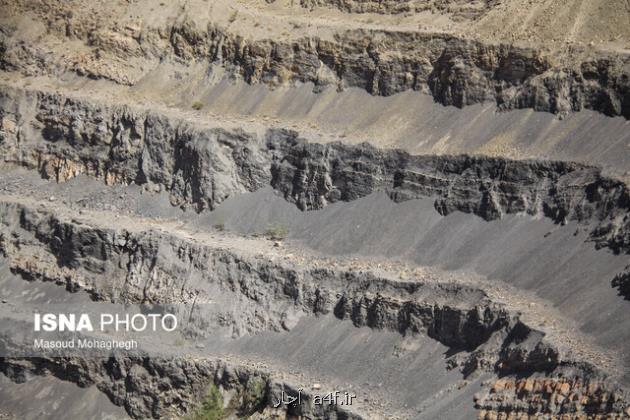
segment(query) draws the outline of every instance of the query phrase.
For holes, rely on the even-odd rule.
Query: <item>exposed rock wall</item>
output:
[[[514,161],[498,158],[459,156],[413,156],[401,151],[377,149],[369,145],[349,146],[338,143],[324,145],[305,142],[287,137],[283,142],[274,140],[269,143],[273,150],[281,150],[272,164],[272,186],[283,193],[286,199],[295,203],[304,210],[323,208],[329,202],[350,201],[377,191],[386,191],[393,200],[398,202],[421,197],[436,197],[435,206],[437,211],[444,215],[457,211],[475,214],[487,220],[495,220],[506,214],[525,213],[532,215],[542,215],[562,224],[572,220],[597,224],[591,235],[599,246],[607,246],[618,252],[627,251],[630,244],[628,212],[630,208],[630,195],[624,182],[604,177],[598,168],[567,162],[539,161]]]
[[[237,129],[209,128],[177,118],[127,107],[109,107],[48,93],[14,91],[1,96],[0,116],[5,129],[0,132],[0,147],[5,161],[36,169],[45,177],[63,181],[82,173],[112,183],[147,185],[148,189],[168,191],[173,204],[201,211],[215,208],[227,198],[243,192],[251,192],[270,185],[302,210],[315,210],[337,201],[351,201],[378,191],[385,191],[397,202],[424,197],[435,197],[435,210],[444,215],[457,211],[475,214],[487,220],[496,220],[507,214],[524,213],[547,217],[557,223],[579,221],[589,225],[592,239],[600,246],[606,246],[617,252],[630,251],[630,194],[625,183],[602,175],[599,168],[568,162],[540,161],[515,161],[499,158],[460,156],[414,156],[402,151],[377,149],[367,144],[357,145],[307,143],[294,131],[270,129],[262,136]],[[26,102],[18,108],[14,104]]]
[[[312,405],[310,393],[302,391],[302,405],[274,407],[274,401],[279,399],[282,391],[292,395],[298,392],[291,385],[276,381],[270,375],[251,366],[228,363],[218,360],[186,357],[172,358],[129,356],[116,355],[106,359],[64,358],[32,358],[24,359],[0,358],[0,371],[15,382],[22,382],[32,375],[52,375],[60,379],[73,382],[82,387],[95,386],[115,404],[124,407],[130,416],[137,419],[148,419],[180,418],[194,412],[204,398],[210,386],[216,386],[222,396],[225,407],[224,412],[234,418],[274,418],[283,419],[301,416],[316,418],[358,420],[362,418],[336,405]]]
[[[603,56],[576,65],[564,66],[555,64],[537,51],[505,45],[489,45],[445,35],[392,32],[362,31],[348,31],[334,42],[315,39],[304,39],[285,44],[269,40],[252,42],[239,37],[233,37],[214,27],[201,35],[188,25],[173,28],[171,40],[176,55],[185,58],[207,57],[214,62],[219,62],[241,75],[249,83],[265,83],[277,85],[295,82],[311,82],[318,86],[335,85],[339,88],[360,87],[375,95],[390,95],[408,90],[428,92],[440,103],[459,107],[493,100],[502,109],[528,108],[555,113],[592,109],[610,115],[622,115],[630,119],[630,83],[628,78],[627,57]]]
[[[620,395],[610,388],[608,384],[596,380],[592,381],[573,378],[539,378],[513,379],[500,379],[494,382],[489,393],[476,399],[476,404],[480,411],[479,420],[508,419],[528,419],[551,418],[563,420],[575,419],[579,420],[596,419],[598,413],[605,411],[610,412],[605,418],[613,420],[626,418],[630,413],[621,409],[616,413],[610,413],[611,406],[619,405]]]
[[[395,331],[410,337],[426,335],[463,354],[452,359],[452,368],[457,367],[465,377],[478,371],[495,373],[502,376],[543,374],[581,378],[605,378],[605,374],[586,362],[573,360],[573,356],[546,338],[545,333],[527,325],[504,305],[493,302],[481,289],[456,283],[426,282],[419,278],[408,281],[393,280],[368,272],[298,265],[287,259],[274,260],[223,247],[191,242],[180,235],[144,231],[139,220],[135,224],[137,230],[99,227],[76,215],[61,216],[4,200],[0,204],[0,252],[8,261],[12,271],[30,281],[51,281],[64,286],[71,292],[85,290],[96,300],[122,302],[184,303],[199,307],[198,325],[192,315],[185,329],[198,335],[226,328],[235,336],[267,330],[290,330],[300,317],[332,314],[340,319],[350,319],[356,326]],[[95,384],[117,404],[122,405],[136,418],[161,417],[173,411],[186,412],[200,389],[212,381],[229,389],[243,386],[249,374],[230,375],[229,387],[216,366],[206,361],[149,359],[126,356],[107,361],[76,359],[1,359],[0,370],[17,381],[27,372],[55,375],[83,386]],[[621,393],[609,403],[598,393],[591,393],[586,401],[578,400],[570,406],[598,414],[619,413],[625,408]],[[566,405],[542,405],[540,413],[562,414]],[[229,304],[204,312],[203,304],[209,297]],[[498,395],[492,395],[478,406],[490,410],[495,409]],[[500,401],[512,401],[518,408],[523,398],[521,393],[516,396],[503,396]],[[154,389],[165,389],[157,395]]]
[[[5,152],[4,161],[14,161],[37,170],[45,177],[61,182],[81,174],[101,179],[110,184],[151,184],[157,189],[168,188],[174,205],[192,205],[199,211],[214,207],[228,197],[237,192],[253,191],[267,185],[270,178],[267,157],[259,155],[261,149],[255,136],[237,130],[201,129],[180,119],[158,114],[143,112],[125,107],[110,107],[78,101],[62,96],[36,94],[25,99],[29,104],[14,110],[13,95],[1,95],[4,110],[0,111],[2,121],[14,128],[0,131],[0,146]],[[31,121],[23,117],[34,111],[36,115]],[[17,119],[21,127],[13,127]]]
[[[383,1],[373,0],[300,0],[300,4],[304,7],[311,8],[318,6],[334,7],[347,12],[354,13],[374,13],[389,14],[412,13],[427,11],[437,11],[451,13],[457,18],[477,19],[496,5],[501,3],[501,0],[482,0],[478,1],[458,0],[387,0]]]
[[[375,95],[390,95],[409,90],[421,91],[432,95],[440,103],[459,107],[489,101],[495,102],[501,109],[532,108],[539,111],[561,113],[590,109],[610,115],[620,115],[630,119],[630,82],[627,56],[598,53],[581,62],[556,62],[540,51],[506,45],[487,44],[443,34],[365,30],[351,30],[335,35],[333,40],[310,37],[284,41],[269,39],[252,40],[217,26],[198,27],[188,20],[182,20],[166,28],[104,28],[65,16],[60,25],[58,21],[47,23],[62,37],[78,37],[93,49],[74,58],[50,57],[45,50],[14,40],[10,28],[4,28],[0,35],[0,68],[29,74],[56,73],[69,70],[91,78],[106,78],[122,84],[134,84],[143,76],[143,70],[125,64],[137,59],[154,63],[160,60],[171,59],[185,63],[193,61],[220,64],[249,83],[263,83],[273,86],[302,82],[312,83],[318,88],[326,86],[362,88]]]
[[[617,275],[612,281],[612,286],[618,289],[620,295],[624,297],[625,299],[630,300],[630,266],[625,268],[624,272]]]
[[[71,291],[86,290],[94,299],[118,302],[187,303],[201,305],[210,297],[222,296],[231,304],[221,308],[221,313],[207,318],[203,328],[220,328],[230,324],[232,337],[268,329],[277,330],[290,329],[299,317],[333,313],[338,319],[351,319],[356,326],[390,330],[410,335],[424,334],[453,348],[476,352],[474,366],[508,373],[552,369],[560,364],[561,356],[558,350],[544,340],[544,335],[522,323],[500,304],[493,303],[482,290],[460,284],[423,282],[422,277],[411,281],[396,281],[365,272],[342,269],[297,266],[290,260],[281,263],[245,255],[237,251],[190,242],[172,235],[100,228],[76,221],[60,219],[44,211],[5,202],[2,206],[1,253],[6,256],[13,271],[29,280],[52,281],[65,286]]]
[[[299,267],[291,261],[279,263],[246,255],[233,250],[192,243],[186,239],[155,232],[142,233],[122,230],[100,228],[59,218],[49,213],[10,203],[2,203],[1,252],[9,259],[12,270],[30,280],[51,281],[64,285],[71,291],[86,290],[94,299],[130,303],[205,303],[209,297],[224,293],[233,304],[225,308],[234,325],[233,334],[240,335],[268,329],[277,330],[287,329],[290,324],[286,303],[290,303],[296,316],[334,313],[337,317],[350,319],[357,325],[408,333],[424,333],[449,346],[473,350],[483,344],[494,333],[516,323],[500,305],[495,305],[479,290],[455,284],[439,284],[423,283],[420,278],[413,282],[394,281],[378,277],[371,273],[312,267]]]

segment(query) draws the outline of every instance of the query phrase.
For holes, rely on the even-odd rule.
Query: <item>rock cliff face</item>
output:
[[[546,416],[551,418],[584,420],[594,418],[599,411],[615,405],[619,400],[619,395],[609,389],[607,384],[599,381],[587,381],[563,378],[551,379],[544,378],[513,379],[499,379],[493,384],[490,392],[487,396],[477,399],[477,403],[481,410],[478,419],[487,420],[502,418],[509,419],[521,419],[540,418]],[[611,414],[606,418],[615,419],[622,419],[630,414],[621,410],[618,414]],[[532,406],[538,414],[532,415]]]
[[[152,184],[159,188],[168,188],[172,193],[173,204],[192,205],[199,211],[213,208],[227,197],[239,192],[253,191],[267,184],[269,179],[268,158],[260,155],[260,148],[253,136],[236,130],[210,129],[202,130],[181,120],[158,114],[142,112],[124,107],[109,108],[55,95],[35,95],[28,97],[32,104],[14,110],[10,94],[2,99],[5,106],[2,116],[5,125],[13,127],[0,132],[0,146],[10,154],[5,156],[5,161],[15,161],[40,171],[43,176],[61,182],[81,174],[101,179],[109,184],[120,183]],[[35,118],[29,121],[22,119],[32,111],[37,112]],[[13,123],[18,120],[20,127],[14,127]]]
[[[48,213],[5,202],[3,206],[2,254],[8,256],[12,271],[32,280],[50,281],[66,286],[70,291],[86,290],[94,299],[125,303],[203,303],[218,293],[226,294],[234,304],[246,301],[242,308],[226,308],[226,315],[215,317],[231,321],[232,335],[237,336],[269,329],[279,331],[287,328],[287,317],[291,315],[285,304],[290,303],[295,314],[333,314],[342,319],[349,318],[357,325],[408,333],[425,333],[446,345],[471,350],[477,348],[496,332],[514,324],[512,317],[478,290],[456,285],[393,281],[367,273],[312,267],[299,268],[291,261],[281,264],[219,247],[197,245],[182,238],[153,232],[142,233],[131,231],[101,228],[60,219]]]
[[[414,13],[426,11],[435,11],[453,13],[456,18],[463,18],[474,19],[478,18],[493,7],[501,3],[501,0],[487,0],[477,1],[453,0],[440,0],[436,1],[422,0],[389,0],[385,1],[363,0],[300,0],[300,4],[304,7],[313,8],[319,6],[324,6],[337,8],[344,11],[354,13],[378,13],[385,14]]]
[[[618,274],[612,281],[612,286],[618,289],[620,295],[624,297],[625,299],[630,300],[630,266],[625,269],[624,273]]]
[[[16,382],[24,382],[29,375],[52,375],[60,379],[71,381],[82,387],[95,386],[117,405],[123,406],[132,418],[145,419],[181,418],[193,413],[212,385],[221,393],[225,414],[237,418],[263,419],[268,418],[290,418],[294,416],[305,416],[316,418],[359,420],[359,417],[335,405],[313,405],[308,391],[303,392],[301,405],[273,408],[274,400],[278,400],[283,391],[291,395],[296,395],[298,391],[287,384],[275,381],[268,374],[250,366],[235,365],[219,360],[207,359],[112,356],[106,359],[58,358],[37,358],[21,359],[1,358],[0,371]]]
[[[608,246],[616,252],[627,251],[629,243],[627,236],[628,210],[630,206],[630,198],[627,187],[623,182],[604,177],[598,168],[564,162],[520,161],[481,157],[457,156],[412,156],[404,152],[379,150],[368,145],[348,146],[338,143],[322,145],[287,139],[280,142],[272,142],[270,147],[282,149],[282,153],[272,164],[272,186],[283,193],[286,198],[305,210],[322,208],[329,202],[352,200],[380,190],[387,191],[392,200],[399,202],[420,197],[436,197],[435,208],[442,215],[457,211],[475,214],[487,220],[497,219],[506,214],[525,213],[532,215],[542,215],[563,224],[570,220],[595,223],[597,227],[592,232],[592,238],[601,246]]]
[[[220,392],[228,418],[325,419],[436,418],[442,408],[460,419],[476,411],[480,419],[620,419],[629,417],[627,344],[622,343],[626,300],[630,300],[630,268],[619,274],[630,251],[630,193],[626,182],[605,174],[604,169],[575,161],[594,162],[624,178],[629,160],[613,156],[630,142],[625,132],[630,114],[630,61],[626,15],[618,13],[609,31],[599,22],[582,23],[584,16],[609,17],[626,8],[625,1],[580,1],[579,11],[549,0],[522,3],[497,0],[302,0],[298,2],[201,0],[166,1],[0,0],[0,197],[0,318],[17,331],[29,316],[31,301],[91,301],[162,306],[181,316],[181,343],[164,343],[154,335],[142,343],[145,350],[92,359],[79,354],[0,357],[0,373],[16,383],[35,375],[46,375],[99,390],[134,418],[175,418],[192,414],[211,390]],[[316,407],[307,391],[302,405],[273,407],[282,392],[297,393],[296,384],[344,386],[366,396],[356,409],[333,404]],[[252,231],[275,218],[322,210],[336,202],[335,208],[296,217],[289,240],[250,237],[224,230]],[[356,142],[367,137],[377,145],[395,145],[433,152],[473,150],[498,156],[423,155]],[[617,119],[586,113],[563,120],[528,112],[494,115],[493,110],[531,109],[560,115],[588,109]],[[331,245],[342,253],[365,252],[372,257],[327,256],[308,250]],[[17,350],[21,336],[1,330],[0,350]],[[557,18],[572,23],[560,37],[539,25]],[[510,160],[508,156],[555,157],[568,160]],[[439,107],[422,94],[445,106],[492,105],[463,110]],[[525,15],[528,21],[515,31],[502,29]],[[595,252],[581,237],[612,252]],[[271,199],[263,189],[271,190],[291,205]],[[239,206],[224,224],[219,218],[233,206]],[[356,371],[372,365],[368,380]],[[391,123],[405,128],[387,136]],[[347,359],[364,363],[345,367]]]
[[[177,118],[126,107],[101,106],[54,94],[13,92],[4,96],[1,114],[5,129],[0,134],[0,145],[5,161],[36,169],[45,177],[63,181],[82,173],[112,184],[141,184],[153,189],[168,191],[173,204],[201,211],[215,208],[228,197],[270,185],[302,210],[315,210],[337,201],[351,201],[378,191],[385,191],[397,202],[423,197],[435,197],[435,208],[443,216],[457,210],[475,214],[487,220],[495,220],[507,214],[524,213],[543,216],[562,224],[572,220],[587,223],[592,230],[591,236],[598,246],[606,246],[619,253],[630,250],[630,196],[625,183],[604,176],[598,168],[570,162],[535,161],[515,161],[498,158],[459,156],[414,156],[402,151],[377,149],[367,144],[357,145],[307,143],[294,131],[270,129],[262,136],[237,129],[209,128]],[[16,109],[14,103],[28,103]],[[29,100],[16,100],[24,94]]]
[[[289,330],[301,317],[331,314],[340,319],[350,319],[356,326],[395,331],[410,337],[425,335],[465,355],[452,358],[452,366],[468,376],[476,372],[488,372],[503,375],[530,375],[539,373],[555,377],[570,375],[576,382],[584,378],[605,378],[605,374],[586,362],[573,360],[572,355],[545,338],[545,334],[529,326],[506,306],[495,302],[480,289],[456,283],[427,281],[420,278],[409,281],[394,280],[367,272],[341,269],[298,266],[288,257],[280,262],[217,245],[192,243],[180,234],[148,232],[136,221],[133,228],[108,228],[101,226],[87,214],[59,216],[4,199],[1,205],[0,253],[9,261],[12,271],[28,280],[55,282],[72,292],[87,291],[94,299],[121,303],[138,302],[181,303],[197,305],[203,325],[188,324],[189,333],[201,334],[228,327],[233,337],[269,330]],[[95,384],[115,403],[121,405],[135,418],[161,418],[167,414],[188,412],[199,394],[210,382],[243,395],[252,376],[261,376],[248,371],[232,373],[223,365],[205,360],[166,360],[122,356],[104,361],[77,358],[24,360],[7,358],[0,360],[1,371],[17,381],[28,372],[55,375],[83,386]],[[613,387],[605,396],[599,391],[582,390],[583,398],[562,404],[544,403],[536,413],[557,415],[568,412],[621,413],[625,406],[622,392]],[[502,394],[488,390],[490,396],[477,404],[484,409],[517,412],[526,407],[531,412],[533,404],[517,402],[525,397],[506,396],[507,384]],[[228,303],[209,313],[204,312],[203,304],[210,296]],[[499,403],[517,400],[511,409]],[[267,391],[275,386],[264,379]],[[319,418],[335,418],[321,413]],[[261,401],[272,401],[266,395]],[[164,389],[156,395],[154,389]]]
[[[12,39],[10,28],[4,28],[0,41],[3,54],[0,60],[0,68],[29,74],[56,73],[69,70],[88,77],[109,79],[122,84],[134,84],[147,72],[133,68],[125,62],[142,59],[153,63],[168,59],[189,63],[194,61],[219,64],[250,84],[263,83],[273,86],[301,83],[313,83],[317,89],[327,86],[362,88],[374,95],[389,95],[410,90],[431,94],[439,103],[460,107],[490,101],[502,109],[532,108],[538,111],[561,113],[590,109],[610,115],[630,117],[630,86],[628,57],[622,55],[598,53],[580,62],[558,63],[541,51],[502,44],[497,45],[459,38],[450,35],[395,31],[349,30],[335,35],[332,40],[308,37],[291,40],[252,39],[233,33],[219,26],[198,27],[187,19],[165,28],[99,28],[96,23],[89,25],[77,18],[67,17],[61,21],[49,21],[50,28],[61,36],[77,37],[90,46],[91,50],[77,57],[51,57],[41,50]]]
[[[205,59],[225,65],[249,83],[264,83],[276,85],[298,82],[309,82],[319,86],[333,85],[340,89],[347,87],[359,87],[375,95],[390,95],[409,90],[428,92],[440,103],[459,107],[494,100],[501,109],[531,108],[540,111],[559,113],[592,109],[610,115],[620,115],[630,118],[630,88],[628,76],[628,59],[604,56],[569,67],[556,65],[537,51],[502,45],[487,45],[474,41],[459,39],[451,36],[367,31],[350,31],[333,42],[317,39],[302,39],[289,43],[266,40],[253,42],[215,28],[199,31],[189,25],[173,26],[170,39],[174,55],[183,59]]]

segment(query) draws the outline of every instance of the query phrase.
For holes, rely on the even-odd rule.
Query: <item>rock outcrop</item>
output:
[[[495,220],[507,214],[523,213],[545,216],[562,225],[571,220],[597,224],[590,235],[599,246],[608,246],[616,252],[628,251],[628,210],[630,206],[630,197],[626,183],[603,176],[598,168],[568,162],[514,161],[498,158],[462,156],[413,156],[404,152],[379,150],[369,145],[349,146],[338,143],[323,145],[308,143],[287,136],[284,141],[272,141],[269,146],[274,150],[279,149],[271,169],[273,176],[271,185],[282,193],[287,200],[294,202],[303,210],[320,209],[330,202],[350,201],[377,191],[386,191],[393,200],[398,202],[423,197],[436,197],[435,208],[442,215],[457,211],[475,214],[487,220]]]
[[[54,358],[30,358],[26,359],[0,358],[0,371],[15,382],[23,382],[31,375],[52,375],[62,380],[71,381],[82,387],[95,386],[115,404],[123,407],[132,418],[141,419],[186,418],[195,411],[205,397],[210,387],[215,387],[220,393],[225,414],[238,418],[290,418],[294,416],[321,418],[357,420],[362,418],[336,405],[314,405],[309,391],[302,391],[301,405],[274,407],[274,402],[281,398],[281,392],[296,396],[298,391],[288,384],[274,380],[267,372],[262,372],[251,366],[235,364],[213,359],[181,357],[177,358],[144,357],[115,355],[105,359],[88,359],[72,357]]]
[[[222,293],[231,304],[226,306],[224,315],[216,316],[217,326],[231,320],[232,336],[238,336],[269,329],[279,331],[288,328],[287,317],[334,313],[339,319],[351,319],[357,326],[386,329],[408,334],[424,333],[449,346],[473,351],[500,330],[518,325],[500,305],[494,305],[482,291],[455,284],[433,284],[420,281],[406,282],[379,277],[371,273],[296,265],[292,260],[278,263],[217,246],[192,243],[184,238],[150,231],[145,233],[129,230],[98,227],[59,218],[49,213],[5,201],[2,205],[2,232],[1,253],[9,259],[11,270],[29,280],[50,281],[64,286],[70,291],[86,290],[94,299],[121,303],[202,304],[212,297]],[[290,303],[292,307],[289,311],[285,303]]]
[[[625,269],[623,273],[618,274],[612,281],[611,283],[613,287],[618,289],[620,295],[624,297],[625,299],[630,300],[630,266]]]
[[[333,7],[351,13],[373,13],[388,14],[415,13],[427,11],[434,11],[444,13],[452,13],[457,19],[476,19],[480,17],[493,7],[501,3],[501,0],[484,0],[480,1],[452,0],[439,0],[435,1],[425,0],[388,0],[384,1],[366,0],[299,0],[302,7],[312,8],[317,7]]]
[[[51,57],[43,50],[14,39],[10,27],[5,28],[0,35],[0,68],[31,75],[72,71],[87,77],[108,79],[120,84],[133,85],[159,61],[168,59],[184,63],[197,62],[222,65],[232,74],[252,84],[263,83],[272,86],[312,82],[317,90],[329,85],[340,89],[355,87],[364,89],[374,95],[390,95],[410,90],[428,93],[439,103],[458,107],[490,101],[502,109],[531,108],[535,110],[561,114],[590,108],[608,115],[630,117],[630,87],[627,56],[611,53],[579,54],[578,50],[569,52],[570,56],[581,55],[591,57],[576,61],[558,62],[539,50],[503,44],[490,44],[446,34],[373,30],[349,30],[335,35],[332,40],[315,37],[305,37],[288,40],[252,39],[213,24],[201,28],[189,20],[180,20],[169,27],[119,28],[103,28],[96,22],[84,22],[85,17],[73,18],[71,13],[60,15],[52,9],[49,15],[44,12],[42,18],[58,36],[77,38],[90,46],[89,50],[76,57]],[[137,60],[153,64],[131,66]]]
[[[626,345],[618,342],[630,293],[630,267],[616,276],[630,253],[630,192],[626,182],[628,159],[613,157],[628,144],[623,118],[630,119],[630,56],[623,45],[629,38],[623,15],[612,29],[581,23],[584,16],[608,16],[626,8],[625,2],[602,8],[585,2],[568,16],[550,0],[521,6],[498,0],[302,0],[298,2],[179,2],[90,1],[0,0],[0,172],[9,174],[0,189],[0,313],[10,327],[0,332],[0,373],[16,383],[41,375],[98,389],[133,418],[174,418],[192,415],[210,391],[218,393],[228,418],[271,419],[360,419],[435,416],[439,409],[453,410],[454,417],[476,410],[480,419],[620,419],[630,417]],[[137,352],[107,352],[107,358],[85,353],[24,353],[25,336],[13,334],[29,321],[31,302],[59,300],[159,307],[180,315],[181,327],[172,344],[152,334]],[[308,390],[299,406],[275,406],[280,394],[302,392],[296,383],[320,386],[327,381],[364,394],[356,409],[334,404],[315,406]],[[310,215],[286,243],[281,220],[297,211],[268,197],[266,188],[304,212],[317,212],[334,203],[355,201],[376,193],[382,196]],[[364,257],[324,256],[300,247],[307,244],[322,251],[341,230],[361,246],[332,245],[347,252],[366,249],[369,256],[387,255],[384,266]],[[529,112],[497,116],[490,113],[524,108],[560,116],[588,109],[612,117],[591,122],[590,113],[561,122]],[[392,144],[432,152],[472,150],[499,156],[421,155],[372,145]],[[529,33],[557,16],[574,25],[569,34]],[[272,221],[265,238],[229,232],[256,209],[245,232]],[[376,365],[373,384],[342,361],[355,359]],[[306,337],[333,351],[339,366],[305,344]],[[503,31],[501,17],[513,13],[511,23],[527,15],[523,28]],[[396,203],[425,199],[431,205],[381,205],[384,194]],[[439,109],[421,94],[449,108],[491,103],[466,111]],[[502,223],[479,223],[470,215],[441,220],[455,211]],[[362,220],[382,218],[399,214],[374,229]],[[95,178],[110,186],[84,194]],[[223,224],[221,207],[240,206]],[[579,242],[583,238],[611,252],[596,252]],[[365,111],[367,122],[351,114],[356,103]],[[450,137],[453,119],[461,124],[456,142]],[[514,156],[568,160],[510,160]],[[597,144],[604,130],[616,131],[604,142]],[[522,215],[513,231],[508,215]],[[277,343],[294,353],[283,359]],[[389,124],[405,128],[388,136]],[[244,98],[226,98],[243,88]],[[403,123],[422,112],[417,124]],[[403,119],[396,111],[410,105]]]
[[[513,379],[500,379],[495,381],[487,395],[477,397],[476,404],[480,408],[479,419],[484,420],[503,419],[518,419],[555,418],[563,420],[574,419],[584,420],[597,418],[597,414],[602,410],[607,411],[619,404],[620,396],[604,382],[584,380],[573,378],[544,378]],[[621,407],[616,414],[609,414],[604,418],[613,419],[623,419],[630,415],[630,411],[624,411]]]
[[[368,272],[297,265],[288,258],[278,262],[219,245],[193,243],[180,234],[144,231],[142,221],[135,221],[132,228],[112,228],[101,226],[87,214],[60,216],[3,198],[1,205],[0,253],[7,259],[13,272],[30,281],[49,281],[63,286],[70,292],[87,291],[93,299],[122,303],[184,303],[199,308],[186,327],[188,334],[202,335],[212,331],[226,330],[234,337],[271,329],[278,331],[290,329],[302,317],[332,314],[340,319],[350,319],[356,326],[395,331],[410,337],[426,335],[463,354],[453,357],[452,363],[465,377],[481,371],[505,376],[540,374],[605,380],[607,374],[587,362],[574,360],[572,354],[547,339],[544,333],[527,325],[505,305],[494,302],[483,290],[457,283],[428,281],[418,278],[411,281],[394,280]],[[161,417],[170,410],[186,413],[194,396],[214,378],[214,384],[226,386],[217,366],[204,362],[125,357],[119,360],[91,361],[80,358],[27,360],[5,358],[0,361],[0,369],[16,381],[28,371],[39,374],[49,373],[85,386],[96,384],[115,403],[123,406],[136,418]],[[621,413],[624,408],[624,399],[602,400],[595,391],[589,398],[598,398],[599,403],[576,401],[571,407],[599,414]],[[539,413],[560,414],[566,412],[566,405],[544,404]],[[206,313],[203,303],[210,297],[227,303]],[[249,375],[231,375],[240,379],[228,387],[243,387]],[[479,407],[491,410],[497,397],[493,395]],[[183,384],[172,382],[183,379],[181,369],[193,370]],[[165,389],[165,393],[148,395],[154,388]]]
[[[48,93],[15,91],[3,97],[0,115],[6,129],[0,132],[0,145],[5,161],[38,170],[43,176],[61,182],[80,174],[104,180],[109,184],[141,184],[152,190],[168,190],[172,204],[201,211],[215,208],[227,198],[243,192],[252,192],[269,185],[303,210],[318,210],[335,201],[350,201],[383,190],[396,202],[425,197],[435,198],[435,209],[444,215],[457,211],[475,214],[487,220],[496,220],[507,214],[523,213],[544,216],[561,225],[569,221],[582,222],[591,229],[591,237],[598,247],[608,247],[618,253],[630,251],[630,196],[625,182],[604,176],[599,168],[571,162],[537,161],[517,161],[500,158],[461,156],[413,156],[403,151],[378,149],[368,144],[348,145],[336,142],[327,144],[307,143],[294,131],[270,129],[262,136],[239,129],[209,127],[178,118],[129,107],[111,107]],[[28,103],[16,109],[14,103]]]

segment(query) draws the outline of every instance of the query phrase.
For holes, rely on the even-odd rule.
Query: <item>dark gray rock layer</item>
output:
[[[127,107],[110,107],[49,93],[13,91],[0,96],[0,116],[13,129],[0,132],[0,148],[6,161],[37,170],[44,176],[61,182],[81,174],[102,179],[109,184],[141,184],[152,190],[167,190],[173,204],[201,211],[215,208],[228,197],[257,190],[269,184],[302,210],[318,210],[332,202],[353,200],[378,191],[385,191],[397,202],[423,197],[435,197],[435,208],[443,216],[457,210],[475,214],[487,220],[495,220],[506,214],[522,213],[547,217],[560,224],[573,220],[589,225],[592,239],[599,247],[606,246],[619,253],[630,250],[630,195],[624,182],[604,176],[599,168],[570,162],[540,161],[517,161],[500,158],[461,156],[414,156],[400,150],[382,150],[366,144],[356,145],[307,143],[294,131],[270,129],[262,136],[239,129],[210,128],[177,118]]]
[[[205,398],[210,386],[214,386],[222,396],[225,405],[224,414],[237,418],[261,419],[284,416],[304,416],[310,418],[357,420],[362,418],[335,405],[313,405],[311,396],[308,391],[302,391],[302,404],[272,408],[274,403],[280,398],[283,391],[290,395],[297,395],[297,391],[291,385],[276,381],[267,373],[250,366],[235,364],[213,359],[178,357],[174,358],[127,356],[115,355],[104,359],[90,359],[73,357],[17,359],[13,358],[0,358],[0,371],[15,382],[23,382],[33,375],[51,375],[59,379],[72,382],[82,387],[95,386],[115,404],[123,407],[131,417],[137,419],[188,418]]]
[[[358,327],[393,330],[407,336],[426,335],[464,355],[451,360],[466,378],[478,371],[505,376],[533,376],[588,378],[605,382],[607,375],[592,364],[572,359],[571,355],[546,338],[543,332],[529,326],[505,306],[494,302],[480,289],[456,283],[425,281],[421,278],[403,281],[378,276],[370,272],[296,265],[290,259],[277,262],[264,257],[247,255],[237,250],[196,243],[172,234],[104,227],[11,202],[1,204],[0,253],[8,260],[12,271],[30,281],[50,281],[64,286],[71,292],[85,290],[96,300],[120,302],[184,303],[199,307],[199,315],[187,327],[199,336],[230,327],[232,337],[269,329],[280,331],[290,329],[300,317],[332,314],[340,319],[349,319]],[[207,385],[212,377],[217,385],[216,372],[201,362],[174,360],[167,362],[125,356],[105,363],[78,358],[29,360],[7,358],[0,360],[0,368],[10,377],[18,379],[26,372],[53,374],[85,386],[95,384],[117,404],[124,405],[129,414],[137,418],[160,417],[171,410],[186,412],[194,399],[181,396]],[[624,408],[623,394],[615,391],[612,387],[596,410],[598,414],[620,413]],[[559,414],[583,408],[568,399],[565,404],[545,405],[542,413]],[[204,312],[203,304],[209,296],[226,304],[210,313]],[[183,383],[176,382],[183,364],[194,370]],[[506,404],[503,410],[518,412],[520,408]],[[478,407],[492,407],[491,402],[480,402]],[[336,418],[331,414],[322,414],[319,418]],[[165,391],[155,394],[156,387]]]
[[[591,109],[608,115],[630,117],[630,93],[629,60],[624,54],[596,52],[581,60],[556,60],[541,51],[502,44],[489,44],[442,34],[369,30],[349,30],[337,35],[331,40],[309,37],[286,41],[270,39],[253,40],[211,24],[206,27],[198,27],[189,20],[181,20],[169,27],[144,29],[131,35],[120,28],[111,28],[119,42],[112,43],[112,36],[77,21],[69,13],[63,26],[57,21],[48,23],[50,30],[63,38],[80,39],[93,49],[85,62],[68,62],[60,57],[51,57],[46,50],[13,38],[11,26],[0,31],[0,69],[28,74],[56,74],[70,70],[87,77],[109,79],[122,84],[133,84],[142,77],[119,65],[130,59],[141,59],[155,62],[170,59],[183,63],[198,62],[218,64],[249,83],[263,83],[273,86],[301,83],[312,83],[319,89],[325,86],[362,88],[374,95],[389,95],[410,90],[429,93],[438,103],[460,107],[488,101],[495,102],[500,109],[532,108],[538,111],[561,113]],[[115,64],[102,63],[101,57],[109,54],[117,60]],[[564,53],[570,56],[580,56],[583,50]]]

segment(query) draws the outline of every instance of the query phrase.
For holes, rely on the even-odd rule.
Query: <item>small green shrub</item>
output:
[[[211,384],[204,400],[201,406],[190,419],[193,420],[220,420],[224,418],[223,399],[218,388],[213,384]]]
[[[242,415],[248,416],[260,410],[264,407],[267,388],[267,383],[264,378],[256,376],[252,376],[248,380],[243,393],[243,404],[240,411]]]
[[[280,223],[272,223],[267,226],[265,233],[266,237],[272,240],[281,241],[285,239],[288,235],[289,231],[287,227]]]
[[[195,110],[201,110],[203,108],[203,104],[199,101],[195,101],[194,103],[193,101],[192,108]]]

